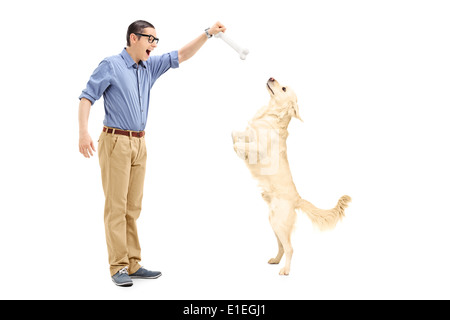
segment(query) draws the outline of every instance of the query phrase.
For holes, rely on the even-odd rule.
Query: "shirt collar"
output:
[[[126,48],[124,48],[120,55],[121,55],[125,62],[128,68],[136,66],[136,65],[135,61],[134,61],[126,50]],[[146,66],[143,62],[142,60],[138,62],[142,67],[146,68]]]

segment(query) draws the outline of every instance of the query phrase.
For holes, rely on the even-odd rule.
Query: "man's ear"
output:
[[[137,34],[136,36],[134,33],[131,33],[130,36],[130,44],[133,43],[137,42],[138,40]]]

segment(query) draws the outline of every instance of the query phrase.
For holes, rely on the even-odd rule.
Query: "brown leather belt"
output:
[[[123,130],[115,129],[104,127],[102,132],[111,133],[128,136],[132,135],[131,136],[140,138],[145,136],[145,131],[136,132],[134,131],[127,131]]]

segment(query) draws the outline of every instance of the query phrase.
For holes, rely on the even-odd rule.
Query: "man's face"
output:
[[[152,50],[153,51],[157,46],[157,45],[156,41],[152,43],[149,43],[149,38],[149,37],[145,36],[141,36],[139,40],[138,40],[136,35],[132,34],[131,37],[131,46],[133,50],[134,51],[135,51],[138,58],[143,61],[147,61],[149,58]],[[154,38],[150,38],[152,41],[152,39],[157,37],[156,32],[156,30],[152,28],[145,28],[139,33],[146,35],[150,35]]]

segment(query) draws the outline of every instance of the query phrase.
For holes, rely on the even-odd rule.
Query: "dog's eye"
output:
[[[283,87],[282,89],[285,93],[287,89],[286,88],[286,87]]]

